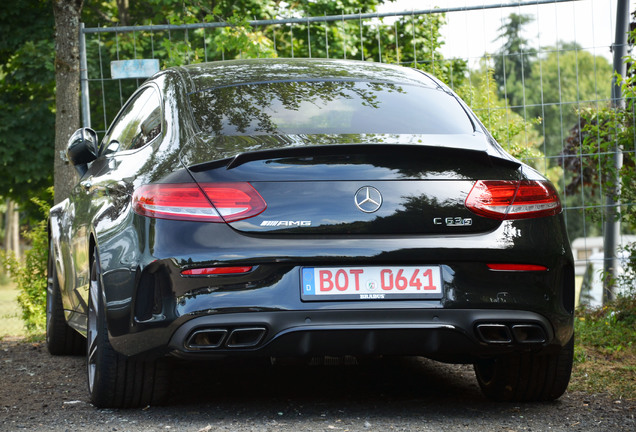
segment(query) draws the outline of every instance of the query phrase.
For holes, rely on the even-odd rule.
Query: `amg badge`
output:
[[[300,226],[304,227],[311,226],[311,221],[271,221],[267,220],[261,222],[260,226],[277,227],[285,226],[286,227],[300,227]]]

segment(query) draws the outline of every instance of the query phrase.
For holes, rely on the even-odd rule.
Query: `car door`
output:
[[[161,135],[162,123],[161,101],[159,92],[154,85],[149,84],[137,91],[122,109],[104,137],[100,150],[100,155],[91,165],[71,193],[70,203],[75,215],[70,232],[69,244],[71,249],[74,278],[67,278],[74,285],[67,288],[71,310],[80,313],[75,324],[80,328],[84,328],[89,289],[91,251],[90,247],[91,235],[96,238],[112,236],[125,225],[125,213],[129,211],[129,203],[137,174],[153,152],[151,144]],[[104,251],[104,255],[99,257],[100,261],[112,259],[111,252]]]

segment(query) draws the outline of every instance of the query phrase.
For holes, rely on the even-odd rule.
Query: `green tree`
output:
[[[528,121],[509,107],[505,101],[497,93],[497,84],[494,78],[494,70],[488,68],[485,61],[480,70],[471,71],[470,84],[465,84],[457,91],[475,113],[497,141],[505,150],[515,157],[543,172],[547,172],[547,176],[554,182],[558,179],[560,172],[558,167],[547,170],[544,164],[545,159],[540,147],[541,139],[534,126],[541,121],[537,118],[532,121]]]
[[[568,186],[578,174],[567,167],[575,162],[576,156],[568,154],[568,137],[572,128],[579,124],[581,110],[594,111],[601,107],[606,106],[610,97],[611,81],[611,66],[605,58],[594,55],[574,43],[561,43],[558,48],[548,49],[548,54],[537,59],[533,65],[530,79],[526,81],[526,91],[527,99],[526,116],[542,118],[542,124],[535,126],[544,139],[541,147],[548,159],[550,166],[565,165],[564,176],[559,182],[566,206],[575,210],[569,210],[567,214],[568,233],[571,239],[583,236],[600,235],[599,225],[587,223],[585,207],[602,204],[600,198],[591,185],[578,191]]]
[[[152,0],[130,4],[127,15],[129,22],[140,24],[222,22],[230,25],[225,28],[162,32],[145,32],[105,34],[92,38],[88,43],[89,77],[97,78],[107,73],[99,68],[100,64],[108,65],[111,60],[129,58],[159,58],[163,67],[206,61],[240,58],[265,57],[300,57],[341,58],[390,62],[414,66],[432,72],[453,86],[461,85],[466,74],[466,64],[462,61],[446,61],[439,50],[443,43],[439,30],[446,20],[442,14],[405,18],[393,24],[357,20],[262,26],[249,26],[251,19],[269,19],[291,17],[330,16],[344,14],[372,13],[383,0],[340,0],[336,2],[327,0],[309,0],[285,2],[276,0],[234,2],[226,0],[207,2],[200,1]],[[140,84],[135,79],[92,84],[91,92],[93,119],[98,130],[103,130],[127,97]],[[99,23],[113,26],[120,21],[116,3],[112,0],[97,9],[89,2],[86,7],[87,15],[85,20],[88,26],[95,26]],[[106,13],[109,18],[105,24]]]
[[[527,116],[543,118],[543,122],[539,130],[544,137],[544,151],[549,158],[557,156],[563,151],[564,141],[572,127],[578,123],[580,108],[604,106],[610,98],[612,69],[605,57],[595,56],[575,43],[562,43],[557,47],[547,49],[547,55],[539,57],[532,65],[532,71],[526,83]]]
[[[513,110],[527,119],[542,119],[534,127],[543,139],[540,147],[547,159],[545,169],[553,174],[559,165],[571,163],[570,156],[563,157],[564,149],[568,147],[567,138],[571,128],[579,122],[579,110],[604,104],[610,96],[611,76],[611,67],[605,58],[594,56],[576,43],[560,43],[555,47],[548,47],[540,54],[530,48],[528,42],[522,35],[523,27],[533,20],[529,16],[512,14],[500,29],[499,39],[503,40],[503,45],[495,57],[494,77],[498,85],[499,96],[507,99]],[[568,231],[571,238],[597,234],[599,229],[594,225],[586,224],[584,207],[595,204],[591,191],[584,189],[574,192],[568,185],[576,174],[566,168],[563,177],[552,180],[559,186],[566,206],[572,209],[566,213]]]
[[[580,120],[572,129],[568,138],[565,154],[571,162],[568,166],[569,175],[567,185],[574,192],[580,192],[585,188],[601,202],[604,198],[601,193],[613,193],[616,201],[622,203],[619,213],[623,231],[630,233],[636,232],[636,167],[636,157],[634,153],[634,145],[636,133],[636,57],[633,53],[625,57],[627,72],[624,77],[618,76],[623,96],[627,102],[625,108],[611,107],[608,100],[605,104],[599,102],[598,106],[584,108],[579,111]],[[629,257],[626,274],[622,277],[626,286],[636,287],[636,242],[625,247]],[[617,150],[623,153],[623,165],[617,174],[614,162],[614,154]],[[629,40],[632,45],[636,39],[636,25],[632,24]],[[593,218],[600,219],[600,209],[589,211]],[[615,185],[615,178],[620,178],[620,185]]]
[[[0,178],[0,196],[9,197],[20,204],[23,209],[34,209],[29,197],[48,197],[44,191],[52,182],[53,173],[54,109],[54,70],[53,21],[50,0],[25,0],[18,2],[0,2],[0,31],[3,35],[0,42],[0,164],[3,174]]]
[[[499,34],[496,40],[502,40],[503,44],[499,50],[494,56],[494,71],[493,76],[496,82],[499,96],[506,99],[515,112],[522,113],[526,101],[525,81],[529,79],[532,71],[531,66],[536,56],[536,50],[530,47],[527,39],[522,36],[523,27],[534,20],[531,15],[516,14],[512,13],[499,29]]]

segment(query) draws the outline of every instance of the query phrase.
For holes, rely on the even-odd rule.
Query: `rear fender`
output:
[[[73,260],[70,251],[69,241],[70,219],[63,217],[67,214],[70,201],[66,199],[55,206],[50,210],[48,226],[50,250],[53,250],[57,276],[61,292],[63,306],[67,320],[71,307],[71,303],[68,292],[74,288],[68,285],[74,280],[73,267]]]

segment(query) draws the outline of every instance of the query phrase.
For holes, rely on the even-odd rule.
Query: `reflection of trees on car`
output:
[[[143,146],[160,134],[161,130],[161,114],[160,99],[153,87],[147,87],[138,94],[123,110],[105,138],[104,143],[109,147],[115,140],[119,145],[118,150],[137,149]]]
[[[342,102],[356,98],[365,106],[378,107],[377,97],[373,91],[379,91],[379,84],[365,83],[371,92],[353,82],[319,81],[321,82],[292,82],[242,85],[204,91],[192,98],[194,112],[206,123],[201,125],[207,132],[212,132],[217,135],[226,134],[234,129],[235,134],[255,133],[260,134],[272,134],[279,133],[279,129],[296,126],[292,123],[292,113],[302,114],[293,116],[294,123],[302,122],[308,125],[320,115],[304,118],[301,110],[311,104],[317,110],[328,109],[328,105],[338,99]],[[344,110],[339,110],[338,114],[351,116],[351,108]]]
[[[438,88],[387,83],[349,81],[328,79],[317,81],[274,82],[238,85],[206,90],[190,95],[191,103],[196,121],[204,132],[215,135],[314,134],[407,133],[472,133],[472,125],[465,116],[460,117],[462,106]],[[406,93],[414,95],[406,100],[395,96]],[[421,103],[426,93],[426,100],[435,99],[435,104]],[[466,121],[449,120],[462,118]]]

